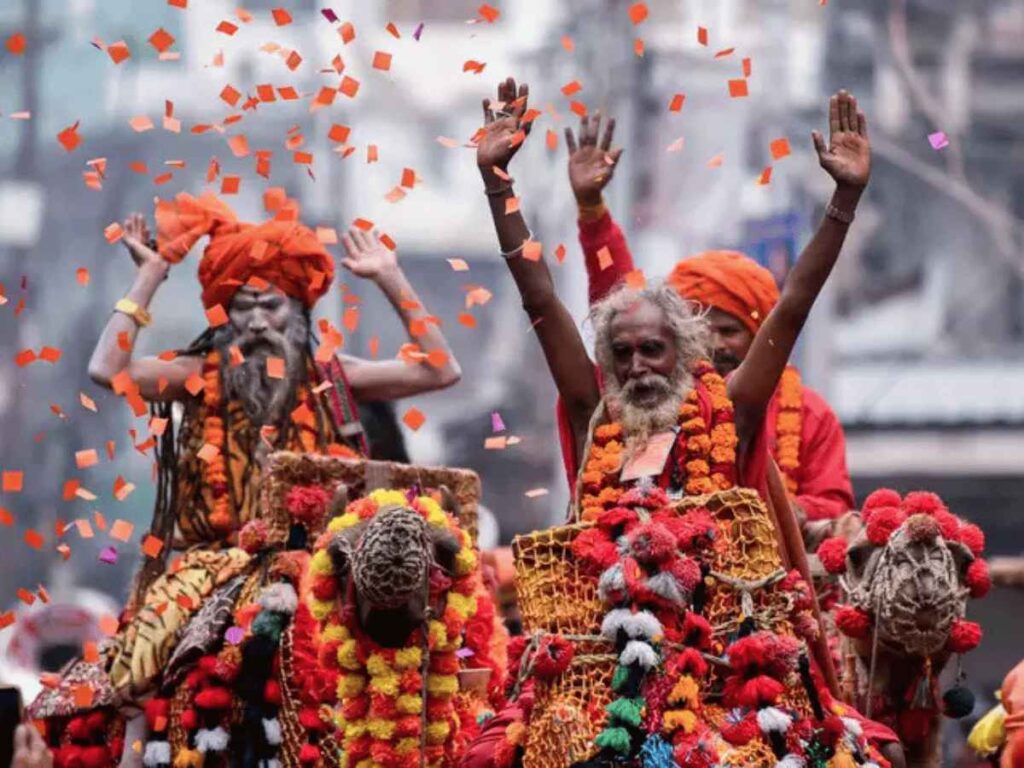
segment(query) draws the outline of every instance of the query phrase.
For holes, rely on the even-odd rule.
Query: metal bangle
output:
[[[851,224],[855,217],[854,212],[843,211],[831,203],[826,206],[825,212],[825,216],[839,222],[847,225]]]
[[[520,245],[508,252],[501,251],[500,256],[507,260],[519,256],[527,243],[533,240],[533,235],[532,231],[528,230],[528,235],[522,242]]]

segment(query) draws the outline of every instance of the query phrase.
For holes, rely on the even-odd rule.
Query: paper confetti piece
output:
[[[567,35],[563,35],[561,38],[561,44],[564,49],[568,52],[572,53],[575,47],[573,39]]]
[[[152,535],[147,535],[143,540],[141,546],[141,550],[146,557],[156,557],[162,551],[164,544],[160,538]]]
[[[730,97],[735,98],[740,98],[748,96],[748,86],[747,81],[744,77],[739,79],[730,79],[728,82],[728,88]]]
[[[292,23],[292,16],[285,8],[276,8],[271,11],[274,20],[277,26],[285,26]]]
[[[715,168],[719,167],[723,164],[725,157],[724,153],[719,153],[714,156],[708,161],[707,166],[709,168]]]
[[[610,250],[607,246],[602,246],[597,253],[599,267],[602,271],[613,265],[613,259]]]
[[[645,44],[643,38],[635,38],[634,41],[634,54],[638,57],[643,57],[645,52]]]
[[[228,36],[232,36],[238,31],[238,26],[226,20],[219,23],[215,31],[219,32]]]
[[[174,44],[175,38],[162,27],[156,30],[148,39],[149,44],[160,53],[164,52]]]
[[[735,48],[727,48],[714,53],[714,59],[718,59],[725,58],[731,55],[735,50]]]
[[[98,560],[106,564],[116,564],[118,560],[118,552],[115,546],[108,546],[102,549],[98,557]]]
[[[246,134],[238,134],[228,138],[227,142],[232,152],[235,157],[243,157],[248,156],[250,152]]]
[[[4,629],[14,624],[16,620],[16,614],[12,611],[9,611],[0,613],[0,630]]]
[[[76,466],[81,469],[90,467],[98,464],[98,452],[94,449],[84,449],[75,453]]]
[[[573,80],[562,87],[561,91],[565,96],[570,97],[582,90],[582,86],[579,80]]]
[[[392,63],[392,54],[384,51],[376,51],[373,56],[372,65],[374,69],[385,71],[389,71]]]
[[[90,273],[88,269],[84,267],[79,267],[76,271],[76,281],[83,286],[88,286],[90,279]]]
[[[109,56],[115,65],[119,65],[130,57],[130,51],[125,41],[122,40],[109,45],[106,50]]]
[[[699,45],[707,47],[708,43],[708,30],[704,27],[698,25],[697,32],[697,40]]]
[[[338,89],[342,94],[350,98],[355,98],[358,92],[361,83],[357,80],[348,76],[344,76],[341,84]]]
[[[643,2],[636,2],[630,6],[628,12],[630,20],[634,25],[638,25],[644,21],[649,15],[647,4]]]
[[[767,165],[762,171],[756,183],[760,186],[764,186],[770,183],[773,168],[771,165]]]
[[[4,470],[0,476],[0,490],[6,493],[20,493],[23,489],[23,484],[24,476],[22,471],[12,470]]]
[[[426,418],[420,410],[414,407],[410,407],[405,413],[402,418],[404,424],[415,432],[425,423]]]
[[[669,105],[669,111],[676,112],[680,112],[685,101],[685,95],[677,92],[673,97]]]
[[[92,706],[94,698],[94,692],[91,685],[83,683],[75,685],[72,689],[72,696],[75,706],[80,709],[86,709]]]
[[[420,22],[415,29],[412,36],[415,41],[419,42],[421,38],[425,26],[425,22]]]
[[[773,160],[779,160],[791,154],[791,148],[787,137],[780,137],[770,142],[769,148]]]
[[[464,62],[462,68],[462,72],[472,72],[478,75],[482,73],[486,67],[486,63],[471,59]]]
[[[151,119],[148,116],[142,115],[130,117],[129,124],[133,130],[141,133],[153,129],[154,125]]]
[[[484,442],[484,450],[504,450],[508,442],[508,438],[504,436],[487,437]]]
[[[25,36],[21,33],[13,33],[5,42],[5,47],[11,54],[17,56],[23,54],[26,47],[26,41]]]
[[[34,529],[26,529],[23,539],[26,545],[34,549],[38,550],[42,548],[45,542],[44,536]]]
[[[222,305],[218,304],[207,309],[205,313],[209,324],[212,327],[218,327],[227,323],[228,319],[227,313]]]
[[[266,359],[266,370],[268,378],[283,380],[285,376],[285,361],[283,358],[270,356]]]
[[[501,416],[499,412],[496,411],[491,413],[491,418],[492,432],[503,432],[506,428]]]
[[[339,35],[344,43],[346,45],[355,39],[356,35],[354,25],[350,22],[344,22],[338,30]]]
[[[123,542],[127,542],[130,538],[134,530],[134,524],[122,519],[116,519],[110,529],[109,534],[111,538]]]
[[[666,149],[667,152],[677,152],[682,150],[684,145],[684,137],[681,136],[671,143],[670,143]]]
[[[587,116],[588,112],[586,105],[584,103],[577,101],[571,101],[570,104],[570,109],[573,113],[582,118]]]
[[[742,60],[742,73],[745,78],[749,78],[752,73],[752,62],[751,58],[747,57]]]
[[[566,249],[565,245],[560,243],[557,246],[554,251],[554,254],[559,264],[563,263],[565,259],[566,255]]]
[[[928,140],[932,149],[938,151],[948,146],[949,146],[949,141],[947,136],[942,130],[928,135]]]
[[[62,130],[57,136],[59,142],[67,152],[72,152],[81,144],[81,138],[77,132],[79,127],[80,121],[76,121],[73,125]]]
[[[488,23],[494,23],[499,18],[500,13],[497,9],[490,5],[485,3],[478,8],[478,13],[483,20]]]
[[[225,633],[225,641],[232,645],[238,645],[245,639],[245,631],[242,627],[236,626],[231,626]]]

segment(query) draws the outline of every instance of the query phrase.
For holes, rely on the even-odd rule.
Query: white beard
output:
[[[660,390],[655,404],[635,402],[636,381],[627,382],[626,386],[620,386],[616,383],[607,387],[611,406],[623,428],[627,460],[646,447],[651,436],[673,428],[678,424],[679,411],[690,388],[689,378],[684,372],[685,380],[678,381],[678,374],[671,377],[665,377],[655,374],[645,377],[641,382],[653,384]]]

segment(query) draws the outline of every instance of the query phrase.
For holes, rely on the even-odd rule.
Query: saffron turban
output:
[[[157,245],[162,258],[172,263],[179,263],[199,239],[208,235],[209,239],[199,265],[198,275],[202,290],[202,303],[207,310],[220,304],[226,311],[238,287],[250,283],[258,285],[265,281],[311,308],[328,289],[333,279],[334,269],[333,260],[313,231],[298,221],[298,205],[293,201],[278,198],[277,213],[273,219],[256,224],[239,221],[233,210],[213,193],[207,193],[198,198],[181,192],[171,201],[157,200],[156,207]]]
[[[714,307],[738,318],[752,333],[756,332],[779,299],[779,291],[772,273],[747,256],[737,251],[716,250],[701,253],[678,262],[667,280],[685,299],[697,302],[706,307]]]

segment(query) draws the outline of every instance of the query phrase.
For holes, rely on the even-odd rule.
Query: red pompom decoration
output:
[[[963,544],[970,550],[975,557],[979,557],[983,552],[985,544],[985,537],[983,532],[976,524],[965,524],[960,527],[958,539]]]
[[[767,675],[758,675],[750,679],[744,679],[736,674],[726,680],[723,690],[723,700],[730,707],[746,707],[755,709],[776,703],[786,688],[782,683]]]
[[[203,675],[211,676],[215,674],[218,661],[217,655],[207,655],[202,657],[201,657],[197,663],[197,668]]]
[[[85,749],[80,746],[71,744],[61,748],[54,753],[55,763],[58,768],[82,768],[82,756]]]
[[[297,522],[310,526],[315,526],[323,520],[326,514],[327,506],[330,500],[330,495],[327,490],[319,486],[293,486],[288,493],[285,500],[285,507],[290,516]]]
[[[696,588],[701,579],[701,571],[697,561],[690,557],[682,556],[672,561],[667,568],[684,590],[691,593]]]
[[[971,562],[966,571],[965,578],[965,584],[970,591],[971,597],[976,599],[984,597],[990,590],[992,584],[987,563],[982,558],[977,558]]]
[[[567,669],[575,653],[575,648],[571,641],[559,635],[546,635],[541,642],[533,661],[535,674],[541,679],[551,679],[560,675]]]
[[[88,713],[85,717],[87,725],[91,732],[96,735],[103,733],[106,729],[109,721],[108,713],[101,709]]]
[[[317,709],[310,707],[302,707],[299,713],[299,723],[306,729],[312,731],[320,730],[323,726]]]
[[[191,731],[197,729],[199,725],[199,719],[198,714],[195,709],[187,708],[180,714],[180,726],[186,731]]]
[[[269,540],[270,533],[269,528],[265,520],[259,518],[248,521],[241,529],[238,535],[238,540],[239,546],[249,554],[254,554],[265,548]]]
[[[276,680],[270,678],[265,685],[263,695],[264,701],[269,704],[274,705],[280,705],[282,700],[280,685]]]
[[[92,731],[85,717],[73,717],[68,723],[65,729],[68,738],[74,741],[88,741],[92,735]]]
[[[820,738],[823,744],[829,747],[834,747],[843,736],[845,732],[845,726],[842,720],[839,716],[833,714],[827,715],[821,723]]]
[[[108,768],[112,763],[109,750],[105,745],[84,747],[81,754],[81,762],[82,768]]]
[[[710,644],[712,629],[708,621],[702,616],[692,611],[687,611],[684,619],[682,631],[682,642],[691,648],[702,650],[707,648]]]
[[[655,510],[669,505],[670,501],[665,491],[659,487],[647,487],[640,485],[636,485],[624,494],[619,501],[620,505],[624,507],[643,507],[649,510]]]
[[[673,680],[684,674],[688,674],[697,679],[703,678],[707,674],[708,665],[697,648],[689,647],[684,649],[672,658],[669,664],[670,675]]]
[[[742,746],[750,742],[759,735],[759,729],[755,717],[752,713],[740,719],[733,721],[727,718],[721,728],[721,735],[723,739],[733,746]]]
[[[313,765],[321,758],[321,752],[318,746],[308,743],[302,745],[299,755],[299,760],[302,765]]]
[[[862,609],[848,605],[839,605],[836,610],[834,618],[837,628],[844,634],[850,637],[859,639],[867,637],[871,631],[872,623],[871,616]]]
[[[950,512],[943,510],[938,510],[933,516],[940,529],[941,534],[948,542],[957,541],[960,527],[960,522],[958,518]]]
[[[572,551],[575,558],[587,567],[597,572],[605,570],[617,561],[618,557],[617,547],[606,532],[600,528],[595,527],[582,531],[577,535],[572,544]]]
[[[666,527],[656,522],[650,521],[636,527],[629,536],[629,546],[634,557],[640,562],[648,564],[662,563],[673,555],[676,550],[676,539]]]
[[[619,533],[616,529],[623,528],[627,533],[639,520],[639,516],[637,512],[626,507],[618,506],[601,512],[598,516],[595,522],[597,527],[608,533]]]
[[[846,567],[847,541],[841,537],[832,537],[823,541],[819,546],[817,550],[818,557],[827,572],[833,574],[838,574],[844,572]]]
[[[933,515],[939,511],[948,511],[946,506],[938,495],[931,492],[923,491],[916,491],[907,494],[902,503],[902,507],[908,516],[916,514],[922,514]]]
[[[151,731],[156,731],[161,732],[166,729],[168,724],[169,699],[154,697],[145,702],[144,707],[144,712],[146,721]]]
[[[977,623],[963,619],[955,619],[952,625],[946,647],[950,652],[962,654],[973,650],[980,642],[982,635],[981,628]]]
[[[195,704],[198,708],[210,710],[221,709],[227,709],[231,704],[232,698],[231,693],[228,689],[217,686],[213,686],[200,691],[195,697]]]
[[[878,507],[869,513],[867,520],[867,537],[871,543],[880,546],[884,545],[888,540],[891,534],[901,526],[907,517],[899,507]]]
[[[862,512],[865,514],[872,510],[883,507],[899,507],[902,503],[902,499],[899,493],[894,490],[886,488],[882,488],[873,492],[866,498],[862,507]]]

